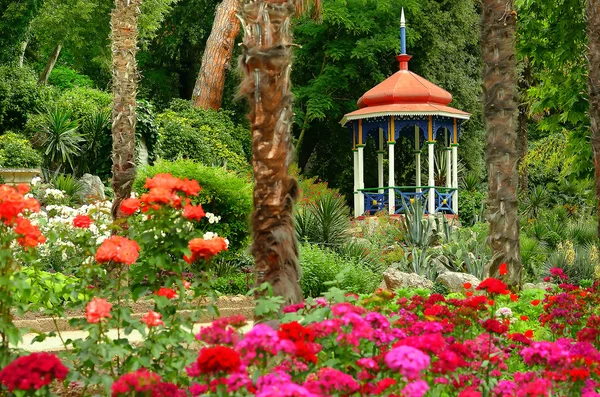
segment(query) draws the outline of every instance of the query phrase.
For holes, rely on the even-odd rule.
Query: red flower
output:
[[[518,300],[518,295],[514,294],[510,294],[510,300],[514,302],[517,302]]]
[[[202,190],[200,186],[196,180],[189,180],[186,178],[181,181],[180,187],[179,185],[179,190],[189,196],[197,196],[200,191]]]
[[[45,243],[46,238],[42,235],[37,226],[33,225],[29,219],[24,218],[20,217],[15,218],[16,226],[14,230],[16,234],[23,235],[17,239],[17,240],[20,245],[26,247],[34,247],[41,243]]]
[[[237,351],[229,347],[223,346],[216,346],[212,347],[204,347],[200,352],[197,360],[197,364],[199,372],[205,374],[231,373],[236,371],[241,365],[241,360]]]
[[[37,390],[48,385],[55,379],[61,381],[65,379],[68,373],[68,370],[55,355],[44,352],[40,352],[17,358],[0,371],[0,384],[4,385],[11,394],[15,389],[24,391],[31,390]]]
[[[141,320],[143,322],[150,328],[161,325],[164,325],[164,322],[161,320],[162,316],[161,314],[153,311],[149,311]]]
[[[95,258],[100,263],[106,263],[112,261],[125,264],[134,264],[139,256],[139,245],[135,241],[119,236],[111,236],[111,237],[103,241],[102,245],[97,250]]]
[[[308,341],[312,342],[315,340],[315,336],[313,330],[305,327],[296,321],[293,322],[282,324],[278,332],[278,335],[280,338],[290,340],[294,342],[299,341]]]
[[[110,318],[113,316],[109,313],[113,305],[106,300],[96,297],[95,297],[86,305],[86,320],[90,323],[96,323],[100,322],[104,318]]]
[[[502,275],[507,275],[508,273],[507,265],[506,263],[502,263],[499,267],[499,274]]]
[[[537,306],[542,302],[539,300],[532,300],[531,303],[533,306]]]
[[[6,224],[10,224],[23,210],[25,207],[25,200],[22,193],[20,193],[14,188],[7,185],[0,185],[0,220]]]
[[[177,292],[174,290],[170,288],[161,287],[158,291],[155,292],[155,295],[159,296],[163,296],[167,298],[168,299],[172,299],[177,298]]]
[[[487,278],[478,285],[477,290],[484,290],[488,293],[492,295],[501,294],[505,295],[509,293],[507,289],[507,285],[500,280],[493,278]]]
[[[468,291],[464,294],[468,297],[472,297],[473,296],[473,292],[472,291]]]
[[[192,240],[187,244],[192,253],[191,259],[185,255],[184,259],[189,263],[192,263],[201,258],[207,260],[211,259],[213,257],[223,250],[227,250],[227,242],[221,237],[214,237],[216,238],[208,239],[196,238]]]
[[[85,215],[77,215],[73,220],[73,226],[78,228],[82,228],[86,229],[89,228],[93,221],[89,216]]]
[[[525,337],[529,338],[533,338],[534,334],[533,330],[527,330],[524,334]]]
[[[494,319],[486,319],[482,324],[483,328],[490,333],[502,334],[508,331],[508,326]]]
[[[122,213],[129,216],[129,215],[133,215],[136,211],[140,209],[141,203],[142,202],[138,199],[134,198],[129,198],[122,201],[120,209]]]
[[[118,397],[124,395],[129,395],[134,392],[141,393],[148,393],[153,391],[156,386],[161,382],[161,376],[151,372],[144,368],[143,368],[136,371],[125,374],[115,381],[111,387],[112,393],[112,397]]]
[[[472,284],[468,282],[467,282],[463,284],[463,288],[466,290],[468,290],[472,288]]]
[[[183,215],[186,219],[191,220],[196,220],[198,221],[202,219],[205,215],[205,213],[201,205],[195,206],[189,205],[185,205],[183,209]]]
[[[525,315],[521,315],[520,318],[522,321],[526,321],[529,320],[529,317]]]

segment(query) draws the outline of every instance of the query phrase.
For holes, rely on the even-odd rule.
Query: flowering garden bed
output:
[[[208,231],[201,205],[193,201],[200,187],[190,181],[160,175],[147,181],[148,194],[126,201],[123,208],[129,215],[126,229],[118,222],[109,226],[114,234],[97,246],[85,239],[85,229],[94,223],[93,217],[82,215],[73,220],[82,233],[76,248],[90,259],[78,270],[73,292],[78,298],[50,306],[57,298],[53,291],[45,291],[38,306],[20,299],[32,293],[30,279],[36,277],[34,251],[46,238],[28,217],[40,208],[36,201],[25,197],[26,187],[16,189],[0,186],[0,345],[0,395],[127,396],[342,396],[467,397],[600,396],[600,318],[597,309],[600,298],[600,284],[585,289],[571,285],[559,269],[551,273],[559,286],[550,291],[531,290],[512,294],[501,279],[486,279],[479,286],[465,285],[466,293],[444,296],[426,291],[379,291],[369,296],[356,296],[334,288],[324,297],[286,308],[278,315],[279,298],[263,298],[256,303],[256,313],[264,318],[277,316],[277,323],[259,324],[243,334],[240,330],[247,320],[241,315],[218,319],[194,336],[190,330],[200,317],[210,311],[210,307],[199,307],[188,316],[180,316],[177,310],[211,293],[205,262],[227,247],[226,240]],[[64,350],[58,354],[21,352],[8,346],[17,344],[21,334],[12,321],[11,311],[21,315],[37,309],[54,318],[63,318],[69,309],[83,311],[85,317],[70,319],[70,325],[87,333],[84,338],[63,340]],[[140,319],[135,317],[126,302],[149,298],[154,304]],[[126,336],[135,330],[144,336],[144,343],[130,343]],[[118,329],[117,338],[107,337],[107,329]],[[22,266],[30,265],[34,271],[24,274]],[[181,276],[193,272],[192,282]],[[200,341],[199,349],[188,347]],[[49,335],[40,333],[40,341]]]

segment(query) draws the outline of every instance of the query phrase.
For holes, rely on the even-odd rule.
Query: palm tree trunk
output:
[[[47,63],[45,68],[40,75],[38,82],[41,85],[47,85],[48,80],[51,73],[60,54],[62,48],[62,44],[58,44],[53,51],[50,56]],[[24,54],[24,49],[23,52]]]
[[[593,155],[595,170],[595,188],[598,199],[598,206],[597,211],[600,216],[600,0],[587,0],[586,16],[588,25],[589,70],[588,82],[589,86],[590,118],[592,141]],[[598,234],[600,237],[600,217],[598,222]]]
[[[482,0],[482,50],[484,65],[484,113],[486,128],[486,159],[488,171],[488,211],[487,218],[490,224],[488,242],[493,252],[492,260],[486,266],[486,275],[497,276],[500,264],[506,263],[508,267],[508,284],[517,285],[521,282],[522,268],[520,257],[519,230],[517,193],[518,181],[517,163],[519,158],[517,147],[516,59],[515,54],[515,31],[516,13],[513,9],[513,0]]]
[[[111,15],[111,22],[113,90],[112,128],[113,144],[113,152],[112,185],[115,197],[113,203],[112,212],[114,219],[124,217],[120,210],[121,202],[130,196],[133,182],[135,178],[135,140],[137,72],[136,59],[138,30],[137,23],[140,0],[115,0],[115,7]]]
[[[221,107],[222,97],[226,74],[226,70],[229,69],[235,41],[240,29],[240,22],[236,14],[239,7],[239,0],[223,0],[221,4],[217,7],[212,30],[207,42],[206,48],[204,52],[200,69],[193,93],[193,102],[195,107],[200,107],[206,109],[211,108],[217,110]]]
[[[252,215],[253,240],[252,253],[255,259],[256,284],[260,285],[265,282],[270,283],[276,296],[284,297],[286,304],[296,303],[302,300],[302,293],[299,285],[300,271],[298,260],[298,246],[295,235],[293,220],[293,204],[298,195],[297,181],[289,176],[288,169],[293,157],[293,150],[290,132],[293,117],[290,84],[290,75],[292,60],[292,38],[290,30],[290,19],[294,12],[295,5],[293,0],[245,0],[241,8],[242,24],[244,33],[243,53],[240,59],[240,67],[244,75],[240,89],[240,95],[247,96],[250,106],[250,119],[253,137],[253,166],[255,181],[254,196],[254,211]]]

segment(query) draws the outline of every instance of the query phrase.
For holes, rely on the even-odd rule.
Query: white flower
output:
[[[37,184],[41,183],[42,180],[41,177],[35,177],[31,180],[30,184],[33,186],[37,185]]]
[[[513,314],[511,309],[507,307],[501,307],[503,308],[499,308],[496,312],[496,317],[498,317],[510,319],[510,321],[511,323],[517,320],[513,316]]]
[[[221,217],[219,216],[214,215],[213,213],[208,212],[207,211],[205,215],[211,225],[212,224],[217,223],[221,220]]]
[[[60,199],[64,198],[64,193],[62,190],[54,189],[47,189],[45,192],[45,198],[51,197],[55,199]]]
[[[207,232],[203,235],[203,239],[206,240],[210,240],[215,238],[218,237],[218,234],[211,232]]]

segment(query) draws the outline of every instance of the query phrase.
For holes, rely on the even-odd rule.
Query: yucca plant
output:
[[[68,199],[68,204],[73,205],[81,202],[81,194],[84,188],[83,184],[73,176],[68,174],[58,174],[53,177],[52,181],[52,185],[57,189],[63,191]]]
[[[311,243],[336,247],[344,243],[349,233],[350,222],[349,219],[349,210],[343,198],[339,196],[326,195],[315,202],[303,208],[298,208],[295,212],[294,220],[297,237],[301,240],[305,240]]]
[[[103,143],[106,142],[107,138],[110,133],[111,113],[107,108],[106,110],[95,110],[81,120],[80,130],[85,140],[81,156],[79,158],[77,169],[77,174],[81,174],[92,171],[92,166],[97,163]]]
[[[549,201],[549,194],[544,186],[538,185],[533,188],[525,198],[525,214],[530,218],[537,218],[541,210],[546,207]]]
[[[67,110],[56,107],[52,107],[47,109],[42,113],[41,134],[40,145],[44,154],[46,166],[58,169],[68,164],[74,170],[74,159],[81,151],[81,146],[85,139],[78,132],[78,122],[72,119],[71,113]]]
[[[523,265],[525,270],[531,278],[536,279],[539,271],[538,267],[545,261],[546,257],[545,253],[547,249],[546,245],[544,242],[522,235],[520,239],[521,257]]]
[[[471,172],[469,172],[461,179],[460,184],[461,189],[464,190],[472,192],[478,190],[481,184],[481,180],[480,179],[475,173]]]
[[[597,226],[595,220],[592,218],[585,218],[580,220],[576,221],[570,223],[568,229],[568,239],[572,241],[577,245],[585,246],[586,245],[590,245],[596,242],[598,238],[596,232],[597,234]]]
[[[429,246],[431,238],[432,230],[431,224],[425,216],[423,203],[419,200],[416,200],[409,205],[405,202],[403,206],[407,209],[402,220],[402,224],[405,230],[405,235],[406,243],[412,246],[416,246],[421,248],[425,248]]]

